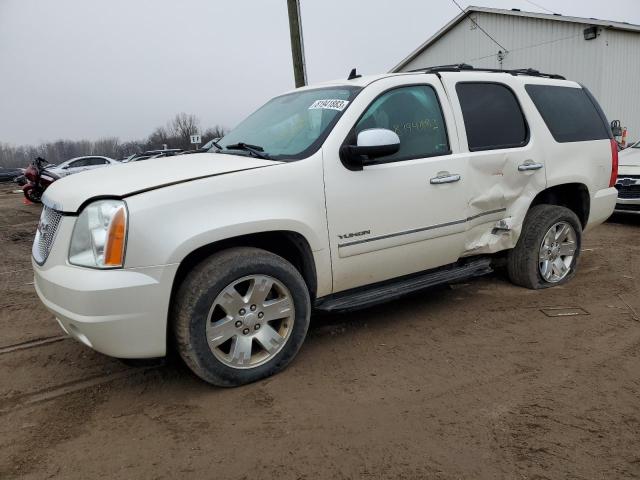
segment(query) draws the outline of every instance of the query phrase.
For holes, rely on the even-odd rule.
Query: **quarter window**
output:
[[[528,84],[525,88],[556,141],[561,143],[593,140],[608,139],[609,135],[606,125],[603,121],[596,107],[582,88]]]
[[[466,131],[469,150],[474,151],[511,148],[523,146],[528,142],[528,128],[523,113],[516,97],[510,88],[505,85],[496,83],[465,83],[456,84],[456,89],[461,107]]]
[[[428,157],[449,153],[449,146],[444,119],[436,93],[432,87],[425,85],[418,85],[393,89],[379,96],[368,108],[356,125],[355,130],[356,135],[363,130],[374,128],[383,128],[391,130],[398,134],[400,141],[400,148],[397,153],[380,158],[380,162],[389,162]]]

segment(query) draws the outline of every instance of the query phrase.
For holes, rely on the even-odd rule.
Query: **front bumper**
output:
[[[633,214],[640,214],[640,198],[634,199],[626,199],[618,198],[617,201],[614,212],[618,213]]]
[[[167,318],[172,285],[179,264],[133,269],[111,270],[95,270],[63,264],[49,265],[51,259],[41,267],[33,260],[35,290],[42,302],[56,317],[64,331],[84,344],[104,354],[120,358],[152,358],[166,355]]]

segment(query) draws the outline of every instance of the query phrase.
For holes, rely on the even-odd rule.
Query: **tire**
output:
[[[581,248],[582,225],[574,212],[564,207],[553,205],[542,204],[532,207],[526,215],[520,237],[515,248],[509,252],[507,260],[507,267],[509,278],[514,284],[531,289],[541,289],[563,284],[569,281],[575,275]],[[567,240],[550,244],[546,243],[544,249],[542,243],[555,236],[551,233],[551,228],[555,228],[556,235],[564,236],[564,232],[568,232]],[[571,239],[573,239],[574,249],[573,256],[561,254],[571,252]],[[574,238],[569,235],[573,229]],[[565,224],[571,228],[565,228]]]
[[[239,247],[219,252],[202,261],[186,277],[178,288],[171,310],[171,320],[178,353],[190,369],[203,380],[216,386],[231,387],[250,383],[275,374],[284,369],[297,354],[306,336],[310,320],[311,306],[309,292],[301,275],[291,264],[278,255],[256,248]]]
[[[24,195],[26,199],[33,203],[41,203],[42,191],[36,187],[31,187],[33,188],[25,188],[23,191]]]

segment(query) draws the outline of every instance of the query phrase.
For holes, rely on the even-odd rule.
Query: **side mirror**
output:
[[[369,160],[394,154],[400,150],[400,138],[396,133],[390,130],[381,128],[374,128],[361,131],[358,135],[356,145],[346,145],[341,148],[341,158],[356,169],[362,169],[363,165]]]

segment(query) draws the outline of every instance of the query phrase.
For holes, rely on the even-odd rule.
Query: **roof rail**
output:
[[[483,68],[477,68],[465,63],[461,63],[459,64],[455,64],[435,66],[417,69],[408,72],[413,73],[421,72],[426,73],[451,72],[472,71],[498,73],[507,73],[516,76],[521,75],[541,77],[564,80],[566,79],[565,77],[557,74],[550,74],[541,72],[531,68],[505,70],[501,69]]]

